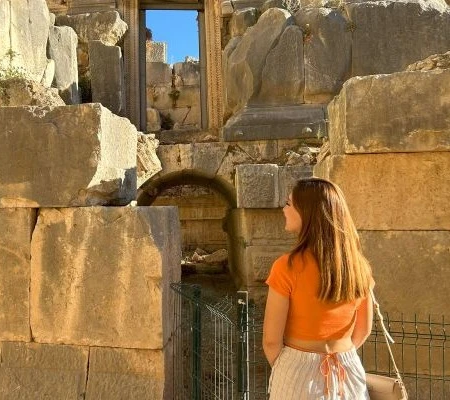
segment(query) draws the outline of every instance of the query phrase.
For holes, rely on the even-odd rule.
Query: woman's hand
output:
[[[289,307],[289,298],[282,295],[269,287],[269,290],[266,304],[263,329],[263,346],[264,352],[269,363],[272,366],[279,354],[283,346],[283,337],[288,313]]]

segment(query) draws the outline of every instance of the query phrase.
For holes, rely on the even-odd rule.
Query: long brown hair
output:
[[[290,265],[295,255],[309,249],[317,260],[320,273],[320,283],[317,297],[322,301],[331,302],[352,301],[358,298],[368,296],[371,279],[371,269],[369,264],[362,253],[358,234],[343,194],[338,186],[327,180],[316,178],[298,180],[292,192],[292,204],[301,216],[302,224],[298,239],[298,244],[292,251],[289,258]]]

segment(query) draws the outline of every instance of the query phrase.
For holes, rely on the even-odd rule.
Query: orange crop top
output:
[[[327,303],[319,300],[317,296],[320,276],[318,266],[314,256],[309,251],[302,254],[294,256],[292,266],[288,266],[288,253],[275,260],[266,283],[275,291],[284,296],[289,297],[289,308],[284,336],[290,338],[302,340],[327,340],[351,337],[356,319],[356,312],[363,299],[351,302],[339,303]]]

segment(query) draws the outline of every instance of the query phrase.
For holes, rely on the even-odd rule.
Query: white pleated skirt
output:
[[[355,349],[340,353],[325,354],[302,351],[285,346],[280,353],[273,366],[269,382],[270,400],[369,400],[364,370],[359,357]]]

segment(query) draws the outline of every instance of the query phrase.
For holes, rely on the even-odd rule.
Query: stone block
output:
[[[5,399],[17,400],[34,399],[76,399],[83,398],[85,391],[89,349],[85,347],[16,342],[2,342],[1,347],[2,360],[0,368],[0,398]]]
[[[6,48],[0,44],[0,58],[4,57],[5,53],[1,54],[1,49],[7,52],[10,50],[14,52],[11,62],[11,66],[25,71],[33,81],[41,82],[47,67],[46,47],[49,34],[50,17],[48,8],[45,0],[38,0],[30,2],[26,0],[17,0],[12,2],[2,1],[4,5],[0,6],[3,10],[2,14],[6,17],[5,24],[2,19],[2,25],[7,27],[6,35],[1,37],[0,42],[6,43]]]
[[[230,20],[229,25],[229,29],[231,37],[243,36],[247,29],[255,24],[257,20],[257,9],[253,7],[247,7],[234,12]]]
[[[330,179],[341,187],[344,193],[357,228],[364,230],[446,230],[450,229],[450,211],[449,207],[450,189],[450,183],[447,178],[450,173],[450,152],[438,152],[434,153],[398,153],[359,155],[329,156],[315,166],[313,175]]]
[[[162,350],[125,349],[95,347],[90,350],[89,367],[89,377],[87,383],[86,400],[95,400],[99,399],[118,400],[126,399],[135,400],[149,399],[162,400],[164,391],[165,382],[170,383],[170,377],[165,377],[165,365],[164,354]]]
[[[243,108],[247,103],[259,90],[261,84],[262,72],[268,52],[272,49],[287,25],[291,25],[290,13],[285,10],[274,8],[266,11],[258,20],[252,29],[247,30],[242,39],[228,58],[227,63],[227,69],[225,72],[227,85],[226,89],[227,108],[232,114]]]
[[[119,13],[114,10],[109,11],[86,13],[74,15],[58,15],[56,18],[56,24],[59,26],[69,26],[74,29],[78,36],[79,42],[87,44],[92,40],[101,40],[105,45],[114,46],[122,39],[128,28],[127,24],[121,19]]]
[[[200,86],[182,86],[178,88],[179,92],[179,96],[176,100],[176,107],[179,108],[186,107],[190,107],[200,109]]]
[[[304,178],[312,177],[312,167],[308,165],[293,165],[291,166],[287,166],[279,167],[279,188],[280,192],[279,199],[279,205],[281,208],[285,206],[286,202],[287,201],[292,190],[298,180]]]
[[[160,131],[161,129],[161,120],[159,112],[156,108],[147,107],[146,112],[146,128],[147,132],[153,132]]]
[[[403,72],[386,75],[376,75],[353,78],[346,82],[340,94],[328,106],[330,147],[332,154],[412,152],[437,151],[450,151],[450,105],[447,88],[450,87],[450,69],[424,72]]]
[[[173,68],[174,74],[179,80],[179,86],[200,86],[200,62],[180,62],[174,64]]]
[[[83,208],[44,209],[40,211],[31,246],[31,287],[30,292],[32,333],[36,342],[151,349],[161,349],[171,335],[172,297],[169,284],[180,280],[180,232],[178,215],[175,207],[94,207]]]
[[[448,305],[448,265],[450,265],[450,231],[365,231],[359,231],[364,254],[371,264],[376,285],[375,291],[382,308],[386,312],[400,312],[404,314],[406,319],[411,319],[416,313],[419,319],[426,318],[429,314],[449,316]],[[426,288],[423,286],[426,281]]]
[[[325,113],[324,106],[320,105],[260,106],[252,106],[245,107],[243,111],[236,114],[229,119],[223,129],[223,137],[225,141],[267,140],[268,139],[304,139],[317,138],[318,135],[323,135],[326,131]]]
[[[293,25],[287,27],[282,33],[278,42],[268,53],[262,72],[262,80],[260,93],[256,95],[256,102],[261,102],[265,104],[299,104],[304,102],[303,96],[305,81],[304,71],[303,40],[303,34],[299,27]]]
[[[324,8],[302,8],[295,16],[296,23],[302,29],[304,37],[303,51],[304,55],[304,103],[328,103],[340,90],[344,82],[351,76],[352,34],[349,28],[349,23],[338,9]]]
[[[427,2],[398,1],[386,2],[379,1],[375,2],[358,2],[347,4],[346,8],[351,22],[352,36],[352,76],[358,76],[397,72],[403,70],[410,64],[433,54],[447,52],[450,47],[450,12]]]
[[[82,206],[112,204],[127,204],[136,197],[136,150],[137,130],[127,119],[118,117],[99,104],[83,104],[50,109],[38,107],[0,107],[0,119],[2,123],[0,134],[3,150],[0,154],[0,207],[49,207]]]
[[[150,134],[146,134],[138,133],[137,150],[137,187],[139,187],[145,182],[160,171],[162,169],[160,160],[156,154],[156,148],[158,147],[159,143],[155,136]]]
[[[10,2],[4,1],[0,1],[0,21],[4,21],[0,26],[0,69],[7,68],[9,63],[8,61],[7,54],[10,48],[10,40],[9,42],[10,35],[11,15],[11,11]]]
[[[0,107],[25,106],[35,106],[48,107],[52,108],[56,106],[62,106],[66,104],[59,95],[57,89],[53,88],[49,88],[37,82],[28,79],[18,78],[11,78],[13,79],[0,80]]]
[[[278,167],[276,164],[249,164],[245,165],[238,165],[236,169],[235,184],[237,196],[237,208],[277,208],[279,204],[279,190]]]
[[[100,103],[112,112],[116,114],[122,114],[125,109],[125,90],[122,55],[120,46],[109,46],[105,45],[100,41],[89,41],[89,54],[91,79],[92,101]]]
[[[0,210],[0,224],[2,231],[0,239],[0,341],[30,341],[29,307],[30,263],[30,241],[36,218],[36,210],[25,208],[19,209],[9,208]]]
[[[49,39],[47,47],[48,56],[55,62],[55,71],[54,82],[59,91],[60,95],[67,104],[76,104],[80,103],[80,94],[78,86],[77,44],[78,40],[76,33],[71,27],[61,27],[51,26],[49,32]]]
[[[154,84],[147,86],[146,93],[147,102],[147,106],[155,108],[159,110],[172,109],[174,102],[170,95],[174,91],[170,85],[164,86],[152,85]]]
[[[146,64],[146,77],[147,85],[164,85],[171,86],[172,82],[172,70],[169,64],[162,62],[150,62]]]
[[[194,126],[199,127],[201,124],[200,106],[198,103],[197,105],[182,107],[177,107],[169,109],[164,110],[160,110],[161,115],[169,115],[174,123],[176,128],[179,129],[186,126]]]

